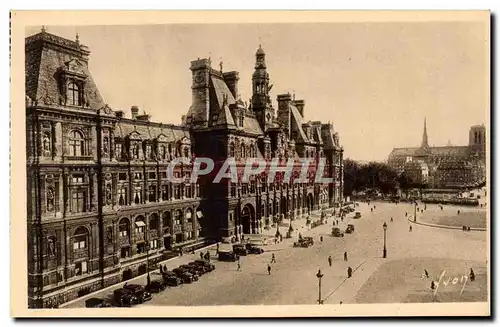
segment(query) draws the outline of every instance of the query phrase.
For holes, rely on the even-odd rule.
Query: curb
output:
[[[146,277],[148,273],[146,273],[132,278],[122,282],[111,285],[105,288],[100,289],[94,292],[90,293],[86,295],[64,303],[57,308],[64,308],[74,303],[79,301],[83,301],[96,296],[97,293],[108,291],[112,289],[120,287],[127,283]],[[196,250],[195,253],[206,249],[217,245],[215,243]],[[181,258],[181,256],[176,256],[178,257],[173,257],[164,261],[159,262],[158,264],[166,263],[175,259]],[[159,268],[154,270],[150,270],[150,273],[159,272]],[[192,254],[191,252],[187,254]]]
[[[408,218],[408,221],[411,223],[418,224],[424,226],[436,228],[451,229],[457,230],[461,230],[463,228],[456,226],[437,225],[435,224],[424,223],[417,221],[413,221],[412,219]],[[487,229],[485,228],[471,228],[471,231],[487,231]]]

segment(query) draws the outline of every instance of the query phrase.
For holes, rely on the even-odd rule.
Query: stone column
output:
[[[63,174],[63,212],[64,216],[68,215],[70,211],[69,204],[69,200],[71,195],[70,188],[70,175],[68,171],[64,171]]]
[[[97,161],[97,156],[98,148],[102,145],[98,144],[97,143],[97,133],[96,126],[92,126],[91,129],[91,136],[89,141],[88,142],[88,155],[90,155],[92,156],[94,161]]]
[[[110,160],[112,161],[116,161],[115,154],[115,146],[114,129],[112,128],[110,128],[109,137],[109,152]]]

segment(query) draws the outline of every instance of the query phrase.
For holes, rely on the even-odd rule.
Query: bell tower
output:
[[[265,53],[260,44],[256,54],[255,70],[252,76],[252,86],[253,90],[252,101],[252,108],[255,113],[261,127],[264,132],[271,126],[275,116],[270,97],[269,92],[272,87],[269,84],[269,74],[266,69]]]

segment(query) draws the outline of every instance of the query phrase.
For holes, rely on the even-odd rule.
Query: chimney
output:
[[[280,110],[288,108],[288,105],[291,101],[292,100],[292,96],[288,93],[286,94],[281,94],[277,96],[278,106],[278,110]]]
[[[139,112],[139,110],[138,106],[132,106],[131,109],[131,119],[136,119]]]
[[[294,103],[295,106],[298,110],[302,117],[304,117],[304,109],[305,101],[303,100],[295,100]]]
[[[289,105],[291,101],[292,98],[290,94],[281,94],[277,96],[278,105],[277,118],[280,123],[287,131],[288,129],[288,137],[290,138],[291,133],[290,128],[290,110]]]
[[[141,115],[137,115],[136,118],[137,120],[144,121],[150,121],[151,116],[148,114],[144,113]]]
[[[122,119],[120,118],[124,118],[124,112],[121,110],[117,110],[116,112],[115,110],[115,115],[116,117]]]
[[[233,71],[229,72],[223,73],[223,77],[229,89],[233,96],[237,101],[238,97],[238,89],[239,73],[236,71]]]

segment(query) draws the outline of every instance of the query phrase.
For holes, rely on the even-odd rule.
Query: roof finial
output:
[[[41,30],[42,33],[45,33],[46,32],[46,28],[45,25],[42,25]]]
[[[76,43],[79,44],[79,35],[77,31],[76,36]]]
[[[222,56],[221,59],[219,66],[220,66],[220,71],[222,74],[223,70],[223,65]]]

